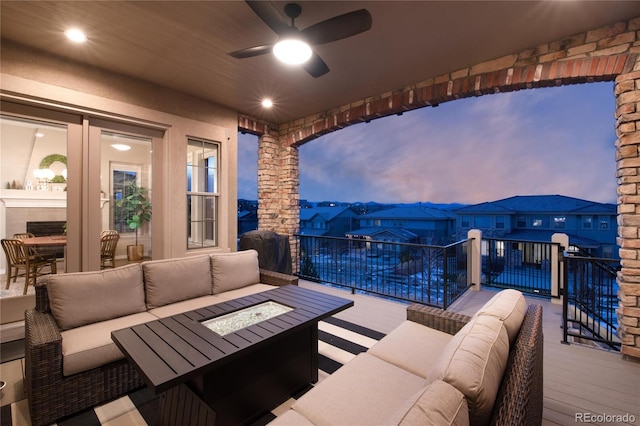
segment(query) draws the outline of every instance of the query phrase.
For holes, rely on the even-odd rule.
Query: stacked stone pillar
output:
[[[623,355],[640,358],[640,60],[631,72],[619,75],[615,81],[616,106],[617,162],[618,192],[618,241],[622,268],[618,276],[619,287],[618,332],[622,345],[621,351]]]
[[[270,230],[279,233],[289,235],[294,273],[297,272],[297,249],[293,235],[299,231],[299,155],[297,147],[286,145],[281,138],[270,134],[264,134],[259,138],[258,155],[258,222],[260,230]]]

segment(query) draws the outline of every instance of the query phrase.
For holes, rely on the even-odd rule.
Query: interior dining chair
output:
[[[38,277],[44,275],[57,273],[57,267],[55,258],[47,258],[31,252],[21,239],[2,239],[1,244],[7,260],[7,278],[6,289],[10,288],[10,282],[13,277],[14,283],[19,275],[25,277],[24,291],[23,294],[27,294],[28,287],[30,284],[35,286]],[[20,273],[20,269],[24,269],[24,273]]]
[[[110,268],[115,268],[115,253],[118,241],[120,237],[118,232],[114,230],[109,230],[101,232],[101,269]]]
[[[19,239],[21,240],[29,238],[34,238],[35,236],[33,233],[29,232],[25,232],[23,233],[17,233],[13,234],[13,239]],[[33,254],[40,254],[36,248],[34,247],[29,247],[29,251]],[[15,283],[15,278],[14,281]]]
[[[13,234],[13,239],[19,239],[21,240],[29,238],[34,238],[35,236],[33,233],[29,232],[24,232],[22,233],[17,233]],[[40,255],[40,254],[36,248],[37,247],[29,247],[29,252],[34,255]],[[13,277],[13,281],[16,282],[17,278],[17,272]],[[18,269],[19,268],[16,268],[16,273]]]
[[[23,232],[25,233],[15,233],[13,236],[14,239],[20,239],[33,238],[36,236],[32,233],[28,232]]]

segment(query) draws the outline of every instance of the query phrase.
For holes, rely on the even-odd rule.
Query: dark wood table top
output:
[[[130,361],[138,368],[146,382],[157,394],[189,379],[203,374],[220,364],[234,359],[249,351],[256,349],[277,338],[309,326],[316,326],[319,321],[352,306],[354,301],[291,285],[251,295],[124,329],[111,332],[112,339]],[[200,322],[268,301],[273,301],[295,309],[289,312],[237,331],[221,336],[206,327]]]

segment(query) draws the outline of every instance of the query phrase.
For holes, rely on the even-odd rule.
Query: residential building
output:
[[[300,234],[314,236],[324,236],[343,237],[349,232],[358,227],[358,215],[348,207],[340,206],[335,206],[331,207],[313,207],[300,209]]]
[[[238,212],[238,235],[239,237],[246,232],[256,230],[258,226],[258,222],[257,211],[249,210]]]
[[[456,231],[458,236],[464,236],[469,229],[480,229],[485,237],[500,238],[528,241],[551,241],[551,236],[556,233],[568,234],[570,244],[593,256],[607,258],[618,258],[618,248],[616,244],[617,226],[616,219],[617,205],[600,203],[559,195],[528,195],[514,197],[462,207],[454,210],[458,217]]]
[[[238,199],[238,214],[237,218],[238,222],[238,237],[239,237],[246,232],[258,229],[258,221],[257,212],[258,208],[257,201],[252,200]]]
[[[455,214],[444,210],[425,207],[403,206],[405,207],[394,207],[360,216],[360,228],[352,231],[347,234],[350,238],[357,238],[393,242],[432,244],[443,244],[449,241],[455,231]]]

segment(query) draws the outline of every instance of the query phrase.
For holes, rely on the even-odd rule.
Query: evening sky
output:
[[[408,203],[421,202],[474,204],[519,195],[537,195],[558,194],[605,203],[616,203],[615,150],[615,100],[612,83],[607,82],[518,91],[457,100],[444,103],[435,108],[428,107],[351,126],[313,140],[300,147],[300,198],[312,201],[326,200],[352,202]],[[238,153],[238,198],[257,199],[257,136],[239,134]]]

